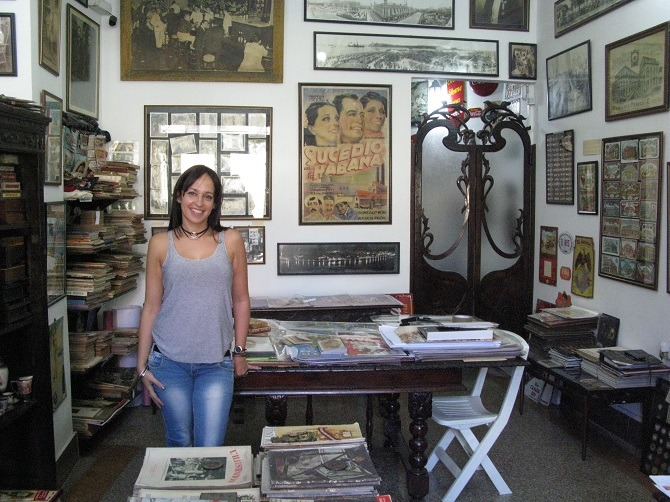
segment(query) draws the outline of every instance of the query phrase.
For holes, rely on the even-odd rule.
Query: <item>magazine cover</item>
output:
[[[224,490],[220,489],[206,490],[171,490],[149,489],[141,489],[135,497],[129,498],[128,502],[152,502],[175,501],[191,501],[206,500],[210,501],[215,500],[223,502],[260,502],[260,488],[242,488],[244,489]]]
[[[0,491],[0,501],[11,501],[15,502],[24,501],[37,501],[50,502],[58,500],[63,490],[14,490],[4,489]]]
[[[358,423],[352,424],[330,425],[316,425],[282,426],[275,427],[267,426],[263,428],[260,447],[263,449],[292,448],[301,448],[333,444],[350,443],[361,443],[365,441]]]

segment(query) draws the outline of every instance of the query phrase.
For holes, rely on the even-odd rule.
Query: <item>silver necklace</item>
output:
[[[204,230],[197,232],[190,231],[186,229],[182,225],[181,227],[183,232],[185,233],[190,240],[196,240],[203,236],[206,232],[207,232],[208,228],[205,228]]]

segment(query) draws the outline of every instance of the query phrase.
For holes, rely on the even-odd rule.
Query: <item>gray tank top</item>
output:
[[[234,330],[232,310],[232,265],[226,251],[223,232],[219,233],[219,242],[214,253],[207,258],[196,260],[181,257],[174,246],[173,234],[171,230],[168,234],[168,249],[166,258],[162,266],[164,292],[162,304],[153,324],[152,331],[153,339],[162,354],[175,361],[189,363],[213,363],[222,361],[234,338]]]

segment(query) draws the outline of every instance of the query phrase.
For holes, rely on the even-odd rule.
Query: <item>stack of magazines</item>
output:
[[[640,349],[629,349],[621,347],[597,349],[599,360],[594,362],[592,358],[584,358],[581,363],[582,371],[597,377],[601,381],[615,388],[623,388],[655,386],[657,378],[670,373],[670,367],[666,366],[656,357]]]
[[[528,335],[529,346],[544,350],[557,346],[584,347],[593,347],[596,343],[595,331],[598,323],[598,313],[593,311],[574,306],[545,309],[527,316],[527,322],[524,327]]]

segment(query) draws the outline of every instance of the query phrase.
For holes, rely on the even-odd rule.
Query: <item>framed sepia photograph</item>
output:
[[[45,204],[46,208],[46,252],[47,274],[47,291],[48,305],[50,306],[66,296],[66,202],[50,202]]]
[[[503,1],[487,0],[470,0],[470,28],[518,31],[529,31],[529,8],[530,0],[507,0]]]
[[[356,274],[399,274],[399,242],[372,242],[366,243],[344,242],[342,243],[277,243],[278,275],[323,275]]]
[[[554,33],[556,38],[585,24],[627,3],[632,0],[606,0],[590,1],[558,0],[554,2]]]
[[[121,80],[162,81],[207,81],[281,83],[283,79],[283,50],[284,0],[269,0],[249,2],[216,0],[204,2],[157,2],[153,0],[120,0],[121,54]],[[200,4],[208,6],[206,11]]]
[[[16,30],[14,13],[0,13],[0,76],[18,76],[17,65]]]
[[[325,224],[391,224],[391,85],[337,84],[299,84],[299,145],[301,153],[300,172],[299,225]]]
[[[432,0],[428,2],[421,0],[406,0],[389,5],[377,0],[360,0],[356,2],[342,2],[338,0],[305,0],[305,21],[329,22],[423,28],[454,29],[454,0]]]
[[[546,59],[548,108],[548,119],[553,120],[592,110],[592,94],[590,48],[590,40],[550,57]]]
[[[100,26],[91,19],[68,3],[67,10],[67,51],[66,106],[67,111],[77,113],[94,119],[98,118],[99,101],[100,49]]]
[[[52,73],[57,76],[60,74],[60,52],[61,30],[61,9],[62,5],[61,0],[40,0],[39,21],[39,64]]]
[[[247,265],[260,264],[265,264],[265,226],[235,226],[234,228],[239,231],[243,238],[247,259]]]
[[[508,66],[510,79],[529,79],[533,80],[537,79],[537,48],[536,44],[509,42],[509,62]]]
[[[576,191],[577,193],[577,210],[578,214],[585,214],[598,215],[598,161],[591,161],[589,162],[580,162],[576,164],[577,177],[576,175],[577,185]]]
[[[346,33],[314,32],[314,70],[345,70],[470,75],[482,77],[497,77],[499,73],[498,40],[490,40],[371,34],[367,35]]]
[[[605,120],[610,121],[666,111],[669,107],[668,76],[670,65],[670,45],[668,34],[670,23],[666,22],[634,35],[606,45],[605,50]]]
[[[174,184],[185,169],[197,164],[203,164],[214,170],[220,177],[224,190],[221,219],[271,219],[271,144],[272,108],[262,107],[174,106],[147,106],[145,108],[145,219],[168,219]]]
[[[61,147],[63,134],[62,124],[63,104],[61,99],[43,89],[41,95],[41,106],[43,107],[45,115],[51,119],[47,129],[46,140],[46,157],[44,185],[60,185],[62,181],[62,174],[63,168]]]

